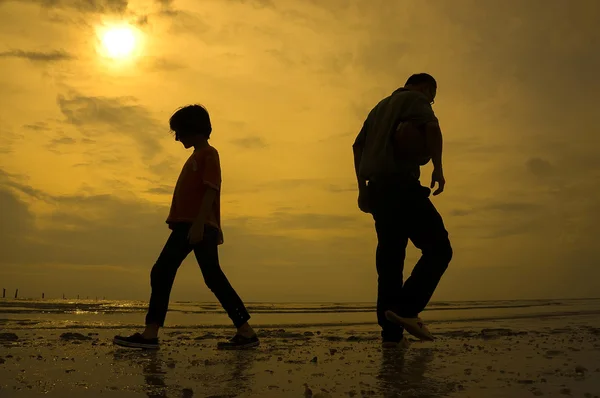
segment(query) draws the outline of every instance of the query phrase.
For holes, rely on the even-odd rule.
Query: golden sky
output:
[[[222,204],[225,244],[221,248],[221,263],[232,284],[246,301],[374,301],[376,292],[374,257],[376,242],[372,219],[357,210],[351,145],[370,109],[416,72],[429,72],[439,81],[435,109],[444,131],[446,191],[433,200],[444,218],[456,254],[433,300],[589,297],[600,291],[600,187],[600,133],[597,120],[600,86],[600,1],[520,0],[491,1],[469,0],[191,0],[183,1],[71,0],[0,0],[0,288],[20,289],[23,296],[76,296],[148,299],[150,270],[169,233],[165,221],[174,183],[189,153],[168,133],[168,118],[178,106],[202,102],[211,114],[214,130],[211,142],[221,153],[223,180]],[[213,300],[191,255],[179,271],[172,299]],[[409,273],[419,253],[410,245],[405,274]],[[431,165],[422,170],[422,183],[429,184]],[[110,37],[124,26],[129,35]]]

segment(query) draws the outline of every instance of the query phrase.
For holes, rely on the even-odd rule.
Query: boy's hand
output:
[[[443,170],[440,168],[434,168],[432,175],[431,186],[432,190],[435,186],[436,181],[438,183],[438,187],[433,193],[434,196],[436,196],[443,192],[445,185],[445,179],[443,174]]]
[[[200,223],[196,222],[194,223],[193,223],[188,233],[188,239],[190,244],[194,245],[199,243],[203,240],[204,228],[204,223]]]

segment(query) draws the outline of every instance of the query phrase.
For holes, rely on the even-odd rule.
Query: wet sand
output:
[[[117,348],[110,342],[115,333],[127,333],[132,330],[78,329],[50,329],[0,330],[0,397],[311,397],[556,397],[600,397],[600,319],[595,315],[500,321],[437,323],[430,326],[438,339],[434,342],[414,342],[408,351],[381,349],[376,325],[349,327],[260,329],[261,347],[248,351],[216,351],[216,342],[230,334],[232,329],[164,329],[160,351],[146,351]]]

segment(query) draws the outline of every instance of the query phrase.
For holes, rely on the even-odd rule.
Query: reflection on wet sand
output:
[[[162,360],[158,352],[154,351],[148,353],[147,357],[142,366],[144,378],[146,385],[146,393],[149,398],[162,398],[167,397],[167,386],[165,382],[165,377],[166,373],[163,369],[164,362]]]
[[[186,375],[185,379],[194,380],[198,383],[198,388],[213,391],[220,397],[232,397],[252,392],[253,378],[252,368],[258,352],[253,350],[245,351],[220,352],[217,359],[192,359],[186,367]],[[158,351],[130,350],[118,349],[113,352],[113,359],[118,362],[128,362],[130,368],[135,375],[136,369],[140,369],[144,382],[141,389],[150,398],[165,398],[172,397],[190,398],[195,395],[193,388],[183,388],[175,379],[172,385],[167,385],[165,380],[169,375],[169,369],[179,367],[177,374],[181,375],[181,362],[177,363],[169,358],[165,357],[165,353]],[[211,367],[210,371],[205,370],[207,366]],[[222,367],[221,372],[215,370]]]
[[[232,390],[235,394],[248,393],[252,391],[253,378],[254,374],[251,371],[254,363],[258,354],[258,352],[254,350],[250,350],[246,351],[234,351],[227,353],[230,355],[224,355],[224,359],[229,368],[227,373],[229,377],[227,383],[228,389]]]
[[[379,372],[377,377],[379,390],[383,397],[390,397],[408,396],[416,398],[422,398],[447,395],[454,390],[454,383],[425,375],[434,371],[430,367],[432,361],[435,359],[434,350],[429,348],[412,348],[406,351],[396,349],[383,349],[381,355],[381,363]]]
[[[144,382],[143,389],[149,398],[168,398],[168,387],[165,381],[165,377],[167,373],[164,369],[165,367],[165,362],[160,351],[129,350],[123,349],[116,349],[113,354],[114,361],[126,361],[130,363],[130,368],[135,369],[141,365],[142,374],[144,378]]]

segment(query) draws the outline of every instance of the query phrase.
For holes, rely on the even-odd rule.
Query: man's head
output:
[[[437,91],[437,83],[435,79],[430,75],[426,73],[421,73],[417,74],[414,74],[408,78],[405,84],[405,88],[408,89],[421,92],[429,99],[431,104],[435,103],[434,102]]]
[[[177,110],[171,117],[169,121],[170,128],[175,134],[175,139],[182,142],[185,148],[188,148],[195,145],[198,139],[209,139],[212,129],[209,115],[207,109],[200,105],[195,104],[183,107]]]

